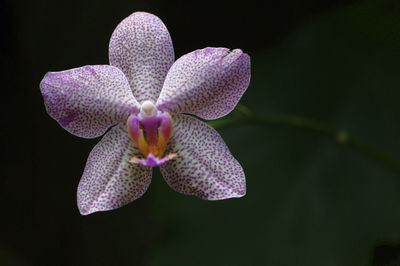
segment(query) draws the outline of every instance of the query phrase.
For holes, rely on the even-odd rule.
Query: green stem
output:
[[[273,124],[300,128],[312,131],[328,137],[337,143],[348,147],[356,151],[374,161],[375,161],[400,176],[400,164],[382,152],[375,148],[361,142],[352,137],[344,130],[337,130],[322,123],[310,119],[292,115],[288,115],[269,113],[270,114],[257,115],[252,112],[245,106],[238,106],[233,113],[233,114],[225,118],[208,122],[208,124],[217,129],[229,128],[238,125],[248,124],[260,126],[265,126]]]

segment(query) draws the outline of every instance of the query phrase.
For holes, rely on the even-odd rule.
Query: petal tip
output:
[[[93,207],[86,208],[81,206],[80,207],[78,203],[78,209],[81,215],[84,216],[85,216],[98,212],[113,210],[115,208],[105,209],[101,209]]]
[[[103,204],[98,204],[100,203],[96,201],[91,203],[92,204],[85,204],[85,202],[79,199],[79,194],[78,197],[78,209],[81,215],[86,216],[96,212],[100,212],[109,211],[120,208],[121,207],[125,205],[119,206],[117,206],[109,204],[108,206]]]
[[[84,216],[90,215],[92,213],[96,212],[96,209],[95,211],[91,211],[86,209],[81,209],[78,204],[78,209],[81,215]]]
[[[227,199],[241,198],[245,196],[246,195],[246,191],[245,190],[243,191],[231,191],[231,192],[224,195],[202,195],[197,197],[204,199],[205,200],[212,201],[229,200]]]
[[[55,73],[51,72],[47,72],[44,76],[42,80],[41,80],[39,85],[41,92],[43,95],[43,97],[46,92],[47,87],[51,84],[49,84],[51,81],[51,76]]]
[[[246,190],[242,190],[244,191],[239,191],[233,194],[231,198],[241,198],[245,196],[246,194]]]

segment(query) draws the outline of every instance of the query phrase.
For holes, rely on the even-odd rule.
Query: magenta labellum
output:
[[[158,111],[157,109],[151,101],[145,101],[142,105],[138,115],[131,115],[128,117],[127,124],[128,131],[131,138],[146,159],[140,159],[136,156],[131,158],[130,162],[152,167],[159,166],[176,157],[173,153],[161,158],[165,150],[172,133],[172,119],[169,113],[167,112]]]

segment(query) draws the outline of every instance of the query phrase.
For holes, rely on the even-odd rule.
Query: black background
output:
[[[243,165],[247,175],[248,194],[244,199],[213,203],[178,194],[169,189],[157,170],[149,190],[142,198],[119,210],[84,217],[80,215],[76,206],[76,188],[89,152],[98,140],[80,139],[66,132],[46,114],[38,84],[47,71],[59,71],[90,64],[108,64],[108,39],[118,23],[134,11],[146,11],[159,16],[167,26],[173,40],[176,58],[196,49],[211,46],[240,48],[251,56],[253,77],[251,85],[242,103],[257,111],[275,111],[305,115],[349,130],[399,160],[399,88],[398,71],[400,23],[394,19],[400,15],[397,1],[347,1],[241,1],[102,1],[2,1],[1,3],[2,125],[1,137],[3,154],[0,183],[1,220],[0,239],[0,265],[349,265],[382,264],[386,261],[393,262],[399,257],[400,232],[395,225],[400,221],[398,207],[399,177],[374,162],[311,133],[285,128],[259,129],[250,127],[221,131],[232,152]],[[312,189],[296,189],[303,179]],[[293,200],[280,202],[280,195],[286,195]]]

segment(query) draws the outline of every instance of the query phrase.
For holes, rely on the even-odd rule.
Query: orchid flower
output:
[[[193,195],[206,200],[218,200],[243,196],[246,192],[245,177],[242,167],[231,154],[228,148],[216,130],[194,116],[207,120],[220,118],[231,112],[249,85],[250,79],[250,60],[248,55],[237,49],[231,51],[225,48],[207,48],[194,51],[183,56],[174,62],[174,53],[171,39],[168,30],[160,19],[154,15],[143,12],[136,12],[123,20],[112,34],[109,46],[109,57],[110,65],[97,65],[85,66],[64,71],[47,73],[41,82],[40,87],[47,111],[64,129],[77,136],[85,138],[95,138],[105,134],[89,155],[77,192],[78,207],[82,215],[119,208],[142,196],[151,183],[152,167],[160,166],[161,173],[170,187],[183,194]]]

